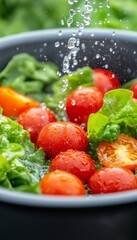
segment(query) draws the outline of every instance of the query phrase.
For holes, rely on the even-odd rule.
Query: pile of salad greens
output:
[[[39,182],[42,176],[46,173],[45,156],[44,152],[40,148],[36,151],[34,144],[30,140],[29,133],[23,129],[21,125],[20,125],[15,121],[7,117],[3,116],[1,111],[0,116],[0,186],[13,190],[22,191],[26,191],[38,193],[39,191]]]
[[[17,33],[28,31],[43,29],[60,28],[67,27],[67,20],[69,17],[69,12],[72,7],[76,10],[80,8],[82,13],[84,9],[84,0],[80,0],[72,6],[68,2],[68,0],[41,0],[37,1],[29,0],[0,0],[0,36],[4,36]],[[91,16],[91,23],[89,27],[110,28],[119,29],[137,30],[137,20],[136,16],[137,2],[136,0],[109,0],[110,8],[107,8],[107,0],[103,0],[101,1],[90,1],[93,8]],[[76,14],[72,23],[72,27],[76,27],[76,22],[84,22],[80,14]]]
[[[6,117],[2,115],[2,109],[0,109],[0,186],[5,187],[12,190],[39,193],[39,184],[40,180],[44,174],[48,171],[48,161],[45,162],[45,156],[44,152],[40,149],[36,150],[34,144],[30,141],[30,137],[28,132],[23,129],[16,121]],[[28,54],[24,53],[14,56],[4,69],[0,73],[0,86],[7,86],[25,95],[28,95],[37,100],[43,102],[46,96],[45,91],[48,91],[49,86],[52,82],[52,84],[59,79],[57,72],[57,66],[52,63],[47,62],[45,63],[40,63],[34,58]]]

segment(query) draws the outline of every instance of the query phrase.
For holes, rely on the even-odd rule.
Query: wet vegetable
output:
[[[45,101],[49,108],[50,108],[53,110],[58,112],[58,115],[61,110],[60,109],[60,103],[64,105],[65,105],[66,98],[70,95],[69,94],[80,86],[86,87],[91,86],[93,86],[92,80],[93,78],[93,73],[91,68],[89,67],[82,67],[84,68],[79,68],[70,75],[66,75],[62,76],[59,80],[52,84],[51,88],[53,93],[48,95],[50,96],[46,96]]]
[[[130,90],[122,89],[118,89],[116,90],[112,90],[106,93],[104,97],[104,102],[103,106],[96,114],[92,114],[89,116],[88,125],[88,135],[89,141],[97,145],[102,141],[111,142],[117,140],[118,136],[119,133],[123,133],[130,136],[137,138],[137,132],[135,127],[137,122],[137,106],[134,102],[132,98],[133,94]]]
[[[24,129],[28,131],[29,132],[31,141],[36,144],[37,140],[37,138],[40,132],[44,126],[51,122],[53,122],[57,121],[56,118],[55,114],[49,109],[41,106],[42,107],[32,107],[25,110],[19,115],[17,119],[18,123],[22,125]]]
[[[100,143],[97,149],[97,153],[99,161],[104,165],[102,166],[111,167],[125,167],[131,170],[135,170],[133,169],[137,168],[137,140],[131,137],[121,134],[118,135],[118,140],[111,143],[103,142]]]
[[[70,149],[64,152],[61,152],[51,161],[49,170],[52,171],[57,170],[57,169],[69,172],[75,175],[81,179],[81,181],[85,183],[88,181],[89,177],[95,173],[95,165],[93,161],[90,156],[83,151],[73,150],[74,149]]]
[[[41,149],[35,150],[35,147],[30,140],[28,132],[24,130],[17,122],[10,119],[0,114],[0,186],[3,187],[14,190],[19,187],[23,189],[29,188],[30,191],[37,192],[37,186],[42,176],[46,173],[44,165],[45,154]]]
[[[85,131],[78,125],[74,123],[70,122],[67,122],[60,121],[56,122],[50,123],[43,127],[41,131],[38,136],[37,142],[36,144],[37,148],[41,147],[45,153],[48,159],[49,158],[53,158],[59,153],[62,151],[67,151],[65,150],[72,149],[82,151],[87,151],[88,145],[88,139]]]
[[[40,188],[41,192],[45,195],[55,195],[72,196],[84,196],[86,193],[84,186],[80,179],[78,178],[74,175],[64,171],[56,170],[52,172],[51,172],[44,176],[42,180],[41,179]]]
[[[66,102],[66,112],[68,117],[70,121],[74,122],[80,125],[82,124],[85,125],[85,129],[86,129],[88,118],[91,113],[96,113],[102,107],[103,103],[103,99],[104,95],[102,91],[98,88],[94,87],[80,87],[82,88],[78,88],[75,90],[67,97]]]
[[[0,86],[7,86],[23,94],[28,95],[38,101],[44,101],[46,95],[45,93],[46,87],[49,87],[50,83],[52,83],[57,80],[58,80],[57,70],[58,70],[57,66],[52,63],[41,63],[35,59],[35,58],[30,55],[26,53],[22,53],[22,54],[15,55],[9,62],[7,65],[0,74]]]
[[[118,76],[111,71],[104,69],[94,69],[93,72],[94,76],[93,80],[94,78],[94,85],[105,93],[111,90],[116,89],[121,87],[120,78],[119,80]]]
[[[0,106],[3,110],[3,114],[6,116],[11,117],[11,118],[18,117],[22,112],[31,107],[39,107],[40,105],[40,103],[32,99],[17,92],[8,87],[4,86],[0,87]]]
[[[95,194],[110,193],[119,192],[128,190],[132,190],[137,188],[137,180],[134,174],[129,169],[117,167],[109,168],[106,167],[99,170],[93,175],[90,178],[88,182],[88,186],[91,194]]]

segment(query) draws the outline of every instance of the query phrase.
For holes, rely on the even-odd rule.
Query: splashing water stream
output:
[[[68,40],[67,47],[69,51],[69,53],[68,54],[64,56],[63,63],[63,73],[71,74],[70,67],[70,61],[71,63],[71,67],[74,68],[78,63],[77,58],[77,54],[80,48],[80,40],[79,35],[81,35],[84,28],[86,26],[90,25],[91,19],[91,13],[93,9],[91,5],[90,4],[89,0],[84,0],[84,11],[82,11],[80,7],[76,9],[70,9],[69,16],[69,17],[67,20],[67,24],[68,28],[70,28],[73,22],[75,14],[79,14],[82,16],[83,20],[83,22],[76,22],[76,27],[78,28],[78,32],[74,32],[70,38]],[[68,2],[71,6],[72,5],[78,2],[78,0],[68,0]]]
[[[80,15],[80,20],[82,17],[82,21],[77,21],[75,26],[77,29],[77,31],[73,32],[71,37],[68,40],[67,45],[68,53],[64,56],[63,61],[63,70],[62,68],[63,73],[65,73],[71,75],[71,71],[70,68],[72,68],[72,69],[77,65],[78,65],[77,55],[79,51],[81,46],[80,39],[80,34],[81,36],[84,29],[84,28],[90,25],[92,18],[91,16],[93,11],[95,11],[96,10],[92,7],[96,4],[96,0],[93,0],[91,4],[91,0],[83,0],[84,2],[84,7],[82,4],[81,7],[77,7],[77,2],[78,4],[79,0],[68,0],[69,5],[73,5],[73,9],[72,7],[69,12],[69,16],[66,22],[69,29],[71,27],[73,22],[74,22],[75,15],[78,14]],[[106,0],[106,7],[109,8],[110,8],[110,4],[108,0]],[[98,8],[102,9],[102,4],[100,1],[98,4]],[[64,21],[62,20],[60,21],[64,23]],[[101,20],[99,24],[102,24]]]

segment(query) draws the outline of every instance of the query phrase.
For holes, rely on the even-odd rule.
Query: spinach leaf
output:
[[[35,99],[39,101],[44,101],[46,87],[50,88],[49,87],[49,85],[55,81],[58,80],[57,70],[58,70],[57,66],[52,63],[47,62],[45,63],[41,63],[38,61],[33,57],[26,53],[22,53],[22,54],[15,55],[9,62],[5,68],[0,73],[0,86],[4,85],[9,87],[23,94],[28,95]]]

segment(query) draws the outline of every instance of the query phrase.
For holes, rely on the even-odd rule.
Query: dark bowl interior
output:
[[[93,239],[121,240],[136,239],[136,226],[137,204],[137,190],[115,194],[111,194],[79,198],[75,197],[48,197],[29,194],[12,192],[5,189],[0,189],[0,205],[1,225],[0,223],[1,240],[10,238],[17,239],[38,239],[42,237],[46,239],[52,239],[56,238],[65,239],[73,239],[77,238],[82,239],[86,237]],[[75,68],[88,65],[93,68],[102,67],[116,72],[123,83],[137,76],[137,33],[125,31],[101,30],[86,29],[81,36],[76,36],[80,38],[80,49],[77,56],[78,64]],[[60,71],[62,71],[63,56],[68,53],[67,43],[69,38],[77,29],[64,30],[60,36],[59,30],[42,31],[38,31],[1,38],[0,41],[0,69],[1,71],[11,58],[13,56],[22,52],[26,52],[32,55],[42,62],[47,59],[55,63],[60,67]],[[58,42],[59,47],[55,47],[56,42]]]

